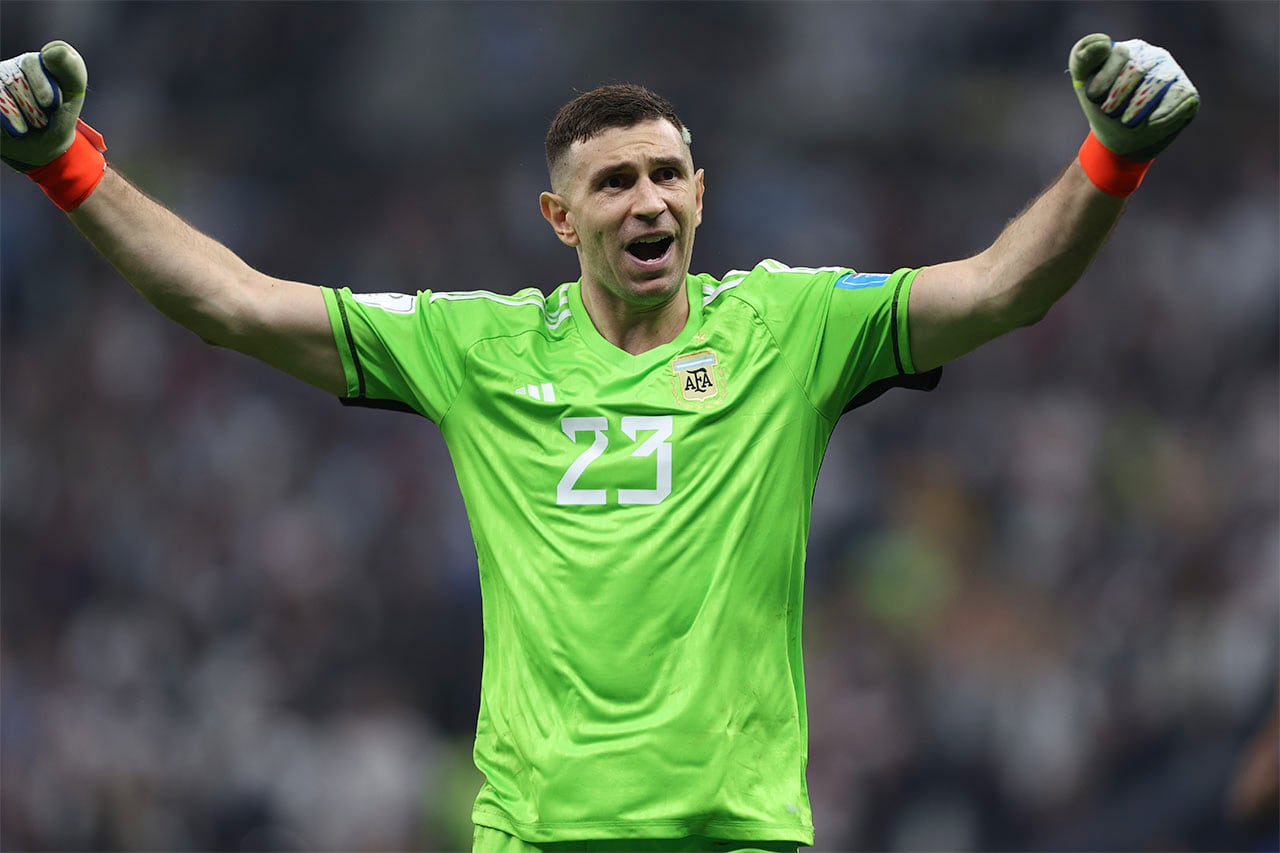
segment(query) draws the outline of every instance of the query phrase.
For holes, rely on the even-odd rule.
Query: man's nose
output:
[[[666,204],[656,185],[647,178],[642,178],[635,184],[635,194],[633,202],[633,212],[637,217],[645,219],[654,219],[666,210]]]

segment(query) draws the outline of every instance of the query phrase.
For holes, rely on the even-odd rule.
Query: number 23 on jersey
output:
[[[603,505],[613,502],[622,505],[657,505],[670,495],[672,487],[672,449],[673,419],[671,415],[653,416],[621,416],[620,428],[632,442],[621,449],[611,449],[608,435],[609,419],[603,416],[567,417],[560,421],[561,430],[574,444],[586,446],[569,466],[557,484],[556,503],[560,505]],[[653,457],[655,462],[654,484],[652,488],[578,488],[579,481],[593,464],[610,452],[624,452],[628,448],[632,457]]]

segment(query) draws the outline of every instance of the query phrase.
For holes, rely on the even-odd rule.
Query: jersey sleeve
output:
[[[457,337],[457,324],[446,323],[441,306],[432,300],[430,290],[411,294],[392,293],[354,294],[347,288],[322,288],[346,381],[345,404],[413,411],[438,423],[449,409],[462,384],[465,373],[466,343]]]
[[[907,309],[910,287],[919,269],[902,268],[892,273],[859,273],[847,267],[792,268],[773,261],[763,261],[748,276],[761,278],[748,292],[759,293],[762,318],[814,406],[831,420],[897,386],[931,391],[941,377],[941,368],[918,375],[912,361],[908,335]]]

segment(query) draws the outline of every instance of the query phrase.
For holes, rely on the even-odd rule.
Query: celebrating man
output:
[[[473,808],[477,850],[531,849],[784,850],[814,843],[806,783],[807,729],[800,636],[804,560],[813,488],[837,419],[892,387],[933,388],[943,364],[1014,328],[1034,323],[1075,283],[1103,243],[1152,160],[1195,115],[1200,98],[1182,70],[1164,49],[1096,34],[1080,40],[1070,52],[1070,73],[1091,128],[1078,157],[983,253],[931,267],[868,274],[844,266],[790,267],[769,259],[719,277],[690,273],[694,237],[703,213],[704,174],[693,165],[690,132],[668,101],[640,86],[610,85],[579,95],[558,112],[545,139],[550,188],[540,196],[540,210],[559,240],[577,251],[582,276],[551,290],[358,294],[265,276],[140,192],[104,161],[104,140],[79,118],[88,76],[82,58],[63,41],[0,63],[1,156],[29,175],[144,298],[210,343],[240,350],[354,404],[403,409],[436,422],[448,444],[475,535],[484,605],[485,663],[474,760],[487,779]]]

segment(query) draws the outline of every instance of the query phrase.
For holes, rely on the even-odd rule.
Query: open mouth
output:
[[[626,251],[635,258],[643,262],[651,262],[659,260],[666,255],[674,241],[672,236],[662,236],[661,237],[641,238],[633,242],[626,247]]]

